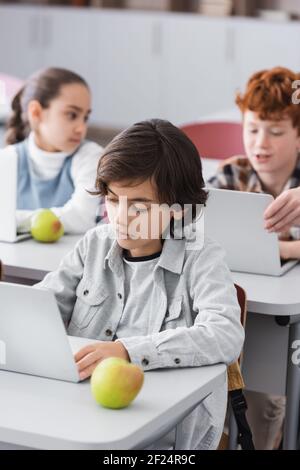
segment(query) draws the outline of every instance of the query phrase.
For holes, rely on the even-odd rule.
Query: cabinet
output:
[[[66,68],[74,71],[83,77],[88,82],[93,97],[96,96],[98,83],[96,78],[97,66],[96,56],[94,48],[94,32],[91,26],[91,13],[86,9],[80,10],[80,15],[76,9],[66,8],[45,8],[41,13],[39,18],[42,34],[40,40],[40,47],[41,51],[39,68],[53,66]],[[94,106],[90,118],[91,122],[96,120]]]
[[[97,88],[94,100],[96,121],[104,126],[123,127],[140,120],[159,116],[160,112],[159,92],[161,85],[160,75],[161,63],[161,35],[162,21],[158,15],[138,13],[116,12],[107,11],[93,16],[94,44],[93,50],[96,67]]]
[[[79,12],[69,8],[19,7],[0,7],[0,43],[1,71],[22,78],[26,78],[35,71],[41,68],[53,66],[68,68],[77,72],[87,80],[94,95],[97,84],[95,78],[95,61],[91,60],[93,44],[93,32],[89,23],[91,13],[83,9]]]
[[[163,32],[163,49],[161,81],[161,88],[162,115],[177,124],[198,119],[200,115],[216,111],[223,108],[232,107],[235,84],[234,76],[235,72],[234,41],[235,30],[231,22],[217,19],[210,19],[189,15],[170,18],[165,22]]]
[[[236,25],[236,39],[235,43],[236,63],[236,75],[238,86],[244,88],[250,76],[257,71],[277,66],[284,66],[298,72],[300,68],[300,53],[299,49],[300,33],[300,23],[275,23],[253,20],[240,20]]]
[[[84,77],[91,76],[93,71],[92,67],[93,61],[89,55],[93,53],[92,48],[92,31],[89,25],[89,16],[84,9],[80,14],[72,9],[51,9],[49,8],[40,14],[40,19],[42,35],[40,43],[41,51],[41,64],[43,67],[52,66],[70,68],[80,74]]]
[[[40,29],[39,16],[40,8],[32,7],[14,7],[0,6],[0,42],[1,72],[13,75],[21,78],[25,78],[35,70],[39,66],[41,59],[41,51],[39,45],[39,37],[41,33]]]
[[[300,70],[300,54],[298,47],[300,36],[300,23],[273,23],[255,19],[206,17],[194,14],[149,12],[54,7],[4,6],[0,6],[0,42],[1,72],[24,78],[41,67],[60,66],[72,69],[82,75],[90,85],[93,96],[91,123],[105,127],[122,128],[139,120],[155,117],[166,118],[177,124],[195,120],[204,115],[234,107],[235,90],[243,89],[250,75],[259,69],[282,65],[296,70]]]

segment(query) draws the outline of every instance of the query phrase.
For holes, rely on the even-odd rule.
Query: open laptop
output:
[[[68,337],[53,293],[44,289],[2,282],[0,286],[0,369],[66,381],[79,382],[79,375],[73,355],[79,349],[87,344],[98,341],[84,338]]]
[[[268,233],[264,228],[264,219],[263,215],[266,208],[273,200],[272,195],[217,189],[209,189],[209,195],[205,212],[205,234],[218,242],[225,250],[227,255],[226,260],[230,269],[236,271],[278,276],[282,275],[296,264],[297,260],[281,261],[280,256],[278,238],[277,234],[273,233]]]
[[[30,237],[29,233],[17,235],[16,207],[17,203],[17,180],[18,162],[17,155],[13,148],[10,152],[6,148],[5,152],[0,150],[0,241],[9,242],[16,242]]]

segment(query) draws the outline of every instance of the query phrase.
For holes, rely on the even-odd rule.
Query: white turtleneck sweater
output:
[[[84,233],[95,225],[95,218],[100,199],[87,193],[86,189],[90,190],[94,189],[96,177],[97,165],[103,150],[101,146],[93,142],[85,142],[79,149],[72,158],[71,169],[71,175],[74,185],[74,192],[70,200],[63,207],[52,207],[51,209],[60,219],[64,227],[65,233],[74,234]],[[37,177],[45,180],[54,178],[58,174],[62,167],[65,159],[69,154],[62,152],[47,152],[39,148],[35,143],[33,133],[31,133],[28,139],[29,154],[33,170]],[[25,232],[29,230],[31,217],[34,211],[22,210],[17,210],[17,219],[18,231]],[[9,151],[15,150],[13,146],[9,146]]]

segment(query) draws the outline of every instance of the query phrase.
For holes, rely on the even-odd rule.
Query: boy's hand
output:
[[[270,232],[283,232],[287,231],[294,225],[300,225],[300,188],[294,188],[285,191],[276,198],[274,202],[272,202],[266,210],[264,214],[265,222],[265,228]]]
[[[284,260],[292,258],[291,257],[290,248],[291,246],[291,242],[289,241],[279,241],[280,257],[280,258]]]
[[[86,346],[76,353],[74,357],[80,376],[80,380],[83,380],[89,377],[92,373],[97,365],[104,359],[110,357],[117,357],[125,359],[130,361],[128,353],[126,349],[121,342],[104,342],[102,343],[97,343]]]

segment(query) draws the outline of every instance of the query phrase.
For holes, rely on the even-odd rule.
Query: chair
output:
[[[13,98],[23,85],[23,81],[15,77],[10,76],[6,74],[0,74],[0,146],[4,146],[4,126],[8,119],[11,111],[11,103]]]
[[[235,122],[200,122],[198,123],[193,123],[181,126],[181,130],[189,137],[196,147],[201,157],[213,159],[225,159],[235,155],[244,155],[243,135],[242,124]]]
[[[237,284],[235,284],[235,286],[237,294],[238,302],[241,310],[241,314],[240,318],[242,326],[245,328],[246,324],[247,310],[247,298],[245,290],[240,286]],[[241,362],[241,355],[238,361]]]
[[[2,280],[3,276],[3,266],[1,260],[0,261],[0,282]]]
[[[15,95],[20,89],[23,85],[23,81],[15,77],[0,73],[0,125],[6,122],[10,113],[10,109],[12,100]],[[0,137],[2,138],[2,134]]]
[[[242,353],[238,359],[239,360],[227,367],[228,387],[229,397],[231,406],[230,413],[230,434],[229,438],[224,432],[219,445],[219,450],[224,450],[228,448],[235,448],[235,443],[240,443],[242,447],[250,450],[254,450],[251,431],[245,416],[245,412],[247,408],[247,404],[241,389],[245,387],[240,368],[240,364],[242,357]],[[235,285],[236,290],[241,312],[240,320],[245,329],[247,310],[247,301],[246,294],[243,288],[236,284]]]
[[[20,89],[23,85],[24,82],[20,79],[9,75],[0,73],[0,87],[1,99],[4,95],[4,99],[5,103],[10,104],[11,100]]]

